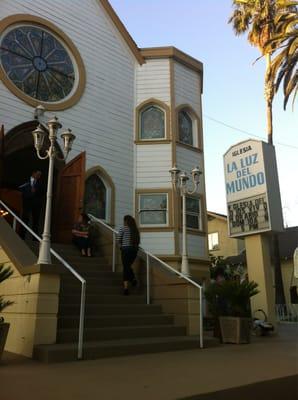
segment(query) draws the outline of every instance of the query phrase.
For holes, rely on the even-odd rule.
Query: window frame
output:
[[[138,199],[138,208],[137,210],[138,220],[140,228],[165,228],[169,227],[170,223],[170,217],[169,212],[170,208],[169,199],[169,194],[167,191],[163,191],[157,192],[153,191],[147,192],[148,191],[144,192],[139,192],[137,193]],[[162,195],[166,196],[166,209],[164,210],[158,210],[160,209],[152,210],[142,210],[141,207],[141,197],[144,196],[162,196]],[[142,211],[149,211],[153,212],[155,211],[159,212],[161,211],[165,211],[166,215],[166,223],[164,224],[145,224],[141,222],[141,215]]]
[[[201,119],[191,106],[187,104],[182,104],[176,108],[176,132],[177,137],[176,138],[176,143],[179,145],[192,150],[200,152],[202,151],[202,126]],[[179,116],[180,112],[186,112],[190,118],[192,122],[192,126],[193,144],[191,145],[180,141],[179,122]]]
[[[219,242],[219,232],[217,231],[215,232],[209,232],[208,235],[208,250],[211,251],[215,251],[220,249]],[[210,248],[210,240],[209,240],[212,234],[213,235],[214,235],[217,234],[217,238],[218,244],[213,246],[213,248]]]
[[[197,232],[202,232],[203,230],[202,210],[202,204],[201,197],[199,196],[186,195],[186,206],[187,204],[187,199],[189,198],[194,199],[198,201],[199,208],[199,212],[197,213],[191,212],[187,212],[187,205],[186,208],[186,228],[189,232],[189,230]],[[198,228],[187,226],[187,215],[196,216],[197,216],[198,220]],[[183,218],[182,211],[183,213],[182,205],[181,207],[181,219]]]
[[[139,113],[139,122],[138,126],[139,126],[138,136],[139,140],[143,142],[154,141],[162,141],[166,139],[166,123],[167,123],[166,119],[166,115],[165,110],[158,105],[156,104],[148,104],[141,109]],[[163,113],[164,123],[164,133],[163,137],[153,138],[142,138],[142,114],[151,108],[155,108],[159,110]]]

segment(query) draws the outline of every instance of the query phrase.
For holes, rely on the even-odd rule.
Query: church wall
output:
[[[65,128],[71,128],[77,137],[69,158],[74,157],[85,149],[87,154],[87,161],[86,170],[97,164],[104,168],[111,177],[116,187],[116,224],[121,224],[123,214],[132,213],[133,185],[133,138],[135,59],[117,30],[112,24],[97,0],[53,0],[49,1],[39,0],[1,0],[0,13],[0,19],[18,13],[34,15],[48,20],[54,24],[70,37],[81,54],[86,70],[86,87],[78,103],[71,108],[57,112],[48,112],[47,117],[56,114]],[[13,127],[24,122],[32,119],[33,108],[17,98],[0,82],[0,122],[4,124],[6,132]]]
[[[168,170],[172,167],[171,144],[151,144],[149,145],[139,145],[136,150],[137,160],[136,185],[138,189],[151,188],[171,188],[171,178]]]
[[[146,63],[141,66],[138,65],[136,71],[137,92],[136,95],[136,106],[151,98],[155,98],[156,99],[164,102],[169,106],[171,101],[170,84],[170,63],[169,59],[153,59],[151,60],[146,60]]]
[[[187,104],[191,106],[195,111],[201,119],[201,79],[200,75],[196,72],[177,62],[174,62],[174,71],[175,93],[175,102],[176,107],[182,104]]]
[[[142,232],[141,236],[142,242],[141,241],[142,247],[156,255],[172,255],[175,253],[174,244],[174,232]]]

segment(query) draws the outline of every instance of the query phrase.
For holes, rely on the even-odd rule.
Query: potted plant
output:
[[[0,359],[1,359],[4,349],[7,337],[10,324],[4,322],[4,318],[0,316]],[[1,266],[0,264],[0,283],[5,280],[11,276],[13,272],[9,267],[5,267],[3,263]],[[5,301],[1,295],[0,298],[0,313],[7,307],[12,304],[14,303],[10,301]]]
[[[251,320],[250,298],[258,293],[257,283],[245,280],[241,281],[239,279],[227,280],[222,280],[211,283],[205,292],[205,297],[209,306],[209,310],[219,323],[222,342],[227,343],[250,343]]]

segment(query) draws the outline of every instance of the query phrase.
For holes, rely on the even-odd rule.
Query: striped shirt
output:
[[[118,233],[117,238],[118,243],[121,248],[126,247],[133,247],[132,237],[130,228],[128,226],[124,226],[120,228]]]

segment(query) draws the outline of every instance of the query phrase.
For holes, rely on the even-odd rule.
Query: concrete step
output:
[[[113,285],[109,286],[101,285],[88,285],[88,283],[87,282],[86,289],[86,294],[98,294],[107,295],[112,294],[110,295],[116,294],[121,295],[123,291],[123,287],[120,285]],[[82,292],[81,291],[81,285],[78,283],[69,283],[62,281],[61,284],[61,289],[62,293],[70,293],[74,294]]]
[[[162,310],[161,305],[127,304],[105,305],[100,304],[87,304],[85,312],[86,316],[93,316],[116,315],[148,315],[155,314],[153,315],[161,314]],[[78,316],[80,311],[80,304],[65,304],[59,306],[59,315],[72,316]]]
[[[130,326],[128,327],[124,326],[100,328],[89,328],[85,329],[84,334],[84,341],[92,341],[109,340],[129,338],[148,337],[178,336],[186,335],[186,327],[167,325],[155,325],[153,326]],[[60,329],[57,333],[57,343],[63,343],[76,342],[78,339],[78,329]]]
[[[151,325],[149,326],[160,325],[169,325],[174,323],[174,319],[173,316],[164,314],[150,315],[127,315],[119,315],[115,314],[110,316],[107,315],[103,316],[94,316],[90,315],[85,318],[85,328],[96,328],[117,327],[140,326],[144,326]],[[59,316],[58,319],[58,330],[69,329],[77,329],[79,326],[79,316]]]
[[[88,293],[86,295],[86,300],[87,304],[97,304],[99,303],[103,305],[107,305],[118,304],[118,305],[125,304],[146,304],[146,297],[143,295],[133,295],[129,296],[117,295],[105,295],[98,293],[94,294]],[[62,293],[60,296],[60,305],[73,304],[80,304],[80,292],[75,293],[68,293],[70,294]]]
[[[89,273],[80,273],[81,276],[85,279],[86,279],[87,285],[108,286],[114,286],[112,285],[118,286],[118,287],[122,285],[122,280],[120,277],[108,276],[109,277],[103,276],[105,275],[99,277],[89,276]],[[64,276],[61,281],[61,285],[80,285],[80,282],[73,276]]]
[[[107,341],[96,341],[84,343],[83,350],[83,359],[88,360],[111,357],[126,356],[131,355],[184,350],[191,349],[199,349],[199,337],[173,336],[169,337],[164,337],[138,338],[130,339],[126,339]],[[42,362],[49,363],[71,361],[77,361],[78,348],[77,343],[70,343],[68,344],[40,345],[35,346],[33,357]]]

